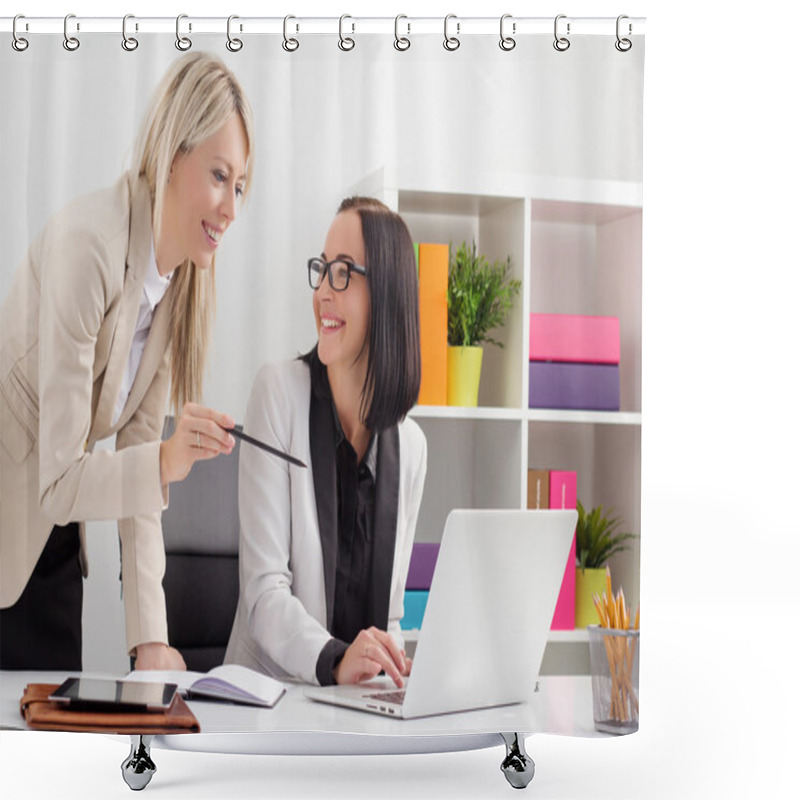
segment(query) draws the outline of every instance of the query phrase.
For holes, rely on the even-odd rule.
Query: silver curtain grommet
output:
[[[282,46],[285,51],[290,52],[296,51],[299,47],[299,42],[297,38],[291,37],[288,36],[288,24],[290,20],[297,19],[292,15],[288,15],[284,17],[283,28],[283,39]],[[300,30],[297,26],[295,30]]]
[[[500,37],[499,46],[502,50],[507,51],[513,50],[516,45],[516,41],[513,37],[505,35],[505,21],[512,18],[512,14],[504,14],[500,20]],[[512,23],[512,33],[516,33],[516,23]]]
[[[176,19],[176,40],[175,45],[178,50],[183,51],[188,51],[192,46],[192,42],[190,38],[181,34],[180,28],[181,20],[188,18],[188,14],[179,14]],[[191,32],[191,23],[188,28]]]
[[[227,35],[226,48],[231,52],[237,52],[241,50],[243,46],[242,40],[231,36],[231,24],[233,20],[239,19],[238,15],[232,15],[228,17],[227,24]],[[240,30],[241,32],[241,25]]]
[[[345,14],[339,18],[339,37],[338,46],[341,50],[346,52],[352,50],[355,46],[355,41],[351,36],[345,37],[343,34],[343,24],[345,19],[352,19],[351,15]],[[355,33],[355,25],[353,22],[351,33]]]
[[[410,37],[408,39],[408,34],[410,34],[410,23],[406,23],[407,26],[407,36],[401,37],[399,34],[399,23],[401,19],[407,19],[406,15],[402,14],[395,17],[394,36],[395,34],[394,46],[397,51],[405,51],[409,49],[411,45]]]
[[[451,52],[457,50],[460,46],[460,40],[455,36],[449,36],[449,23],[451,19],[457,19],[455,14],[449,14],[445,17],[444,24],[444,39],[443,44],[444,48]],[[460,33],[460,23],[456,21],[456,34]]]
[[[74,14],[67,14],[64,19],[64,36],[63,47],[67,50],[72,52],[78,49],[80,45],[80,41],[75,37],[69,35],[68,29],[69,19],[75,19],[76,15]],[[77,25],[75,29],[79,30],[79,25]]]
[[[563,52],[569,49],[571,43],[569,39],[564,36],[559,36],[559,20],[568,18],[564,14],[560,14],[555,17],[554,26],[554,41],[553,45],[556,50]],[[566,28],[566,34],[569,35],[570,31],[570,23],[567,21]]]
[[[617,17],[616,24],[616,37],[615,48],[621,52],[626,52],[630,50],[632,46],[632,43],[630,39],[626,37],[621,37],[620,30],[621,32],[621,22],[625,19],[629,19],[627,15],[621,15]],[[632,27],[630,23],[628,25],[628,35],[632,34]]]
[[[129,19],[134,19],[134,15],[128,14],[123,17],[122,28],[122,40],[121,45],[124,50],[131,52],[137,49],[139,44],[138,40],[134,37],[129,36],[127,32],[127,24]]]
[[[20,19],[25,19],[25,15],[18,14],[13,18],[12,31],[12,46],[15,51],[22,52],[28,48],[29,44],[28,40],[25,38],[20,36],[17,31],[17,24]]]

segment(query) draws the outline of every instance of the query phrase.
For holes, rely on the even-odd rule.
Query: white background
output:
[[[19,10],[32,16],[64,14],[170,16],[183,12],[211,15],[367,15],[556,16],[647,16],[647,54],[645,67],[643,493],[641,731],[635,736],[605,741],[535,737],[528,741],[538,772],[527,793],[538,798],[793,797],[799,699],[794,634],[800,603],[794,565],[799,526],[793,503],[798,484],[797,299],[799,259],[796,248],[799,127],[796,112],[798,11],[789,3],[746,4],[647,3],[508,3],[500,9],[486,2],[347,2],[347,7],[299,0],[285,7],[241,2],[231,9],[138,1],[132,4],[84,2],[80,8],[45,2]],[[500,749],[448,756],[330,759],[236,757],[156,753],[159,772],[147,792],[160,797],[508,797],[511,791],[498,771]],[[125,754],[118,741],[65,734],[1,733],[0,768],[4,796],[128,797],[116,766]]]

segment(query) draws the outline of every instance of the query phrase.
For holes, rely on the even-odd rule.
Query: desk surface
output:
[[[188,702],[201,726],[201,733],[157,737],[153,747],[210,752],[271,753],[303,752],[321,754],[336,754],[348,752],[420,752],[473,749],[497,744],[499,732],[546,733],[585,737],[602,736],[594,730],[590,678],[582,676],[549,676],[540,679],[540,688],[532,703],[407,720],[390,718],[315,702],[305,697],[302,685],[290,685],[287,692],[273,709],[197,700]],[[27,682],[59,683],[71,674],[64,672],[6,672],[0,672],[0,727],[7,729],[26,729],[19,711],[19,700]],[[99,677],[111,676],[86,673]]]

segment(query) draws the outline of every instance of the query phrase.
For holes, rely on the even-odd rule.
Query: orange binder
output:
[[[449,246],[444,244],[419,243],[419,292],[421,371],[421,382],[418,403],[422,405],[447,405],[447,297]]]

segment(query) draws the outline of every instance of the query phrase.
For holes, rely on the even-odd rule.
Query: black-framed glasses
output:
[[[328,262],[318,257],[308,259],[308,277],[310,287],[315,290],[321,286],[327,273],[329,284],[334,291],[345,291],[349,285],[351,272],[354,272],[362,276],[366,275],[366,268],[349,260],[338,258]]]

